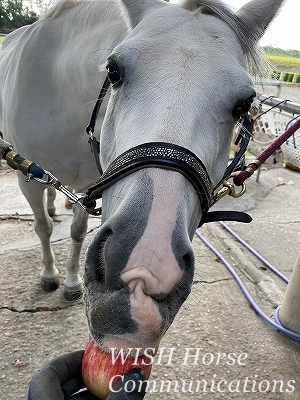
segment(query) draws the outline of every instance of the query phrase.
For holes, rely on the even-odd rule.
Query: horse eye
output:
[[[106,67],[107,73],[108,78],[113,87],[119,84],[122,84],[121,75],[118,67],[115,63],[109,62]]]
[[[246,114],[250,109],[253,102],[255,96],[253,95],[246,100],[244,101],[238,101],[235,106],[232,113],[234,117],[238,119]]]

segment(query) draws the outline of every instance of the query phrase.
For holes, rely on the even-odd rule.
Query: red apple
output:
[[[92,338],[90,340],[85,350],[82,361],[82,373],[84,384],[89,391],[101,399],[105,399],[109,392],[109,386],[112,387],[120,377],[130,370],[136,368],[141,368],[148,379],[150,375],[152,366],[150,361],[150,357],[142,354],[137,357],[128,357],[125,361],[120,358],[122,357],[114,357],[111,353],[103,351],[95,342]],[[126,350],[124,350],[124,354],[126,354]]]

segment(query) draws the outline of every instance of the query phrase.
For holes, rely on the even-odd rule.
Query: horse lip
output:
[[[90,333],[97,344],[106,351],[108,347],[117,347],[128,348],[132,347],[145,348],[157,348],[165,330],[164,321],[162,317],[162,309],[167,321],[171,318],[168,315],[168,307],[144,293],[141,285],[139,282],[131,292],[128,286],[122,289],[114,291],[110,293],[103,293],[99,297],[99,291],[92,301],[87,304],[86,312]],[[123,304],[127,303],[127,309],[119,306],[111,307],[116,304]],[[141,310],[141,305],[146,304],[145,309]],[[95,294],[97,283],[93,290]],[[105,312],[110,309],[109,315]]]
[[[130,358],[131,355],[136,356],[136,351],[138,350],[143,351],[147,350],[147,354],[151,354],[154,356],[157,352],[159,347],[160,339],[153,345],[147,345],[144,343],[137,342],[129,339],[130,338],[124,338],[123,335],[102,335],[97,332],[92,328],[90,326],[90,334],[92,338],[103,351],[104,352],[117,354],[121,350],[125,350],[128,354]]]
[[[181,304],[184,300],[182,294],[178,293],[178,285],[170,294],[161,293],[150,295],[144,294],[153,304],[161,318],[160,325],[150,334],[149,327],[141,325],[142,332],[145,332],[141,336],[138,332],[139,321],[136,319],[130,319],[132,323],[136,323],[137,330],[118,332],[117,325],[110,331],[100,325],[98,327],[93,320],[93,310],[96,310],[96,316],[98,315],[97,304],[105,304],[106,295],[111,297],[112,293],[109,294],[105,292],[95,298],[92,303],[88,303],[87,316],[90,333],[100,347],[105,347],[105,343],[104,338],[108,337],[120,340],[122,339],[125,347],[128,347],[127,343],[129,339],[126,339],[126,335],[131,334],[130,341],[131,346],[140,347],[156,347],[156,343],[160,341],[166,331],[169,327],[175,316]],[[134,296],[136,299],[136,294],[130,292],[129,287],[125,286],[124,288],[114,291],[115,295],[126,294]],[[142,289],[140,286],[138,297],[142,295]],[[118,346],[110,346],[114,348]],[[136,334],[136,341],[134,337]],[[87,287],[86,290],[90,290]]]
[[[144,346],[140,343],[138,343],[128,340],[117,335],[109,337],[111,336],[104,337],[100,347],[104,351],[110,353],[118,354],[120,350],[125,350],[129,357],[135,357],[138,350],[142,354],[146,349],[148,354],[155,355],[158,350],[159,344],[154,347]]]

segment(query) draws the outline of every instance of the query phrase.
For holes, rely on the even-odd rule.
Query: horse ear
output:
[[[286,0],[252,0],[246,4],[239,10],[237,11],[237,15],[242,22],[245,30],[248,35],[253,38],[257,41],[261,38],[271,22],[275,17]]]
[[[166,2],[162,0],[121,0],[120,2],[121,6],[125,12],[128,17],[129,28],[132,29],[138,24],[147,13],[153,9],[157,8],[159,6],[165,6]]]

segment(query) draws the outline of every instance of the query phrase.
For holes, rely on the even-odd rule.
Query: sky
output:
[[[300,0],[286,0],[286,2],[281,10],[280,14],[278,14],[276,18],[269,27],[264,36],[260,41],[260,45],[265,46],[270,45],[284,49],[296,50],[300,51]],[[248,2],[248,0],[222,0],[227,4],[236,10],[238,9]]]
[[[286,0],[286,2],[282,8],[280,14],[278,14],[276,18],[269,27],[264,36],[260,42],[261,47],[270,45],[274,47],[277,47],[288,50],[296,50],[300,51],[300,0]],[[222,0],[236,11],[250,0]],[[172,2],[177,3],[181,0],[170,0]]]

